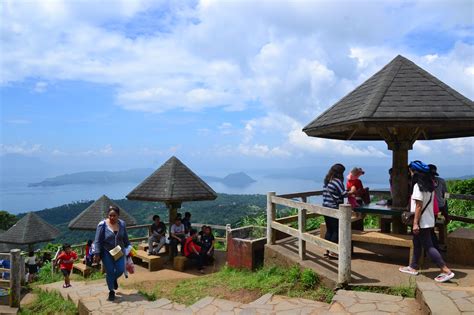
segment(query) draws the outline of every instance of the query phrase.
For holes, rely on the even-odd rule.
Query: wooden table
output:
[[[401,214],[403,211],[392,207],[387,205],[378,205],[375,203],[370,203],[370,204],[357,207],[353,209],[356,212],[368,214],[372,214],[380,216],[379,223],[380,228],[382,232],[390,232],[390,225],[383,224],[383,219],[387,217],[391,219],[392,223],[392,232],[398,234],[406,234],[407,230],[406,225],[402,224],[401,219]]]

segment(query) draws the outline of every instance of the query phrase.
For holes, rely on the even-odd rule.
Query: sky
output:
[[[261,168],[304,167],[324,163],[341,162],[353,165],[391,165],[391,153],[384,142],[335,141],[308,137],[301,131],[304,126],[400,54],[411,60],[468,98],[474,98],[474,2],[457,0],[445,1],[212,1],[151,1],[147,0],[63,1],[4,1],[0,1],[0,157],[13,156],[44,162],[56,173],[95,170],[119,170],[144,167],[157,167],[174,154],[193,169],[209,174]],[[434,141],[417,141],[409,159],[418,159],[444,166],[466,164],[466,174],[474,173],[474,141],[473,137]],[[5,158],[2,167],[9,167]]]

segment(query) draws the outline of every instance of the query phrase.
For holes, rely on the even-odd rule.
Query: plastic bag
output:
[[[129,257],[127,257],[126,265],[126,269],[129,274],[133,274],[134,272],[134,264],[132,259],[129,255]]]

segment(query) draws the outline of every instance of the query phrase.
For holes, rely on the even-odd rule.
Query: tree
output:
[[[17,216],[13,215],[6,211],[0,211],[0,230],[7,230],[17,222],[18,220]]]

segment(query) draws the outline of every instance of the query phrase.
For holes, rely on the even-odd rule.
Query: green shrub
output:
[[[36,293],[38,293],[38,298],[30,305],[21,308],[20,314],[24,315],[51,314],[78,314],[78,309],[72,301],[66,300],[61,296],[59,292],[48,292],[40,290]]]
[[[148,292],[144,290],[140,289],[139,291],[138,289],[138,293],[143,296],[143,297],[149,301],[155,301],[157,300],[157,296],[155,292]]]
[[[301,271],[298,265],[294,265],[289,269],[288,274],[288,279],[290,283],[296,284],[300,279],[301,275]]]
[[[304,288],[307,289],[313,289],[320,283],[320,279],[319,277],[313,270],[309,269],[305,269],[301,274],[301,282]]]
[[[40,269],[38,273],[38,277],[37,282],[40,284],[45,284],[59,281],[63,280],[63,278],[62,274],[56,272],[52,273],[51,269],[52,271],[51,262],[46,262]]]
[[[450,215],[453,215],[465,217],[474,218],[474,212],[473,201],[464,200],[448,199],[448,211]],[[451,180],[447,181],[448,191],[454,194],[459,194],[474,195],[474,178],[466,180]],[[448,232],[451,232],[461,227],[474,228],[474,224],[471,224],[457,221],[453,221],[448,224]]]

